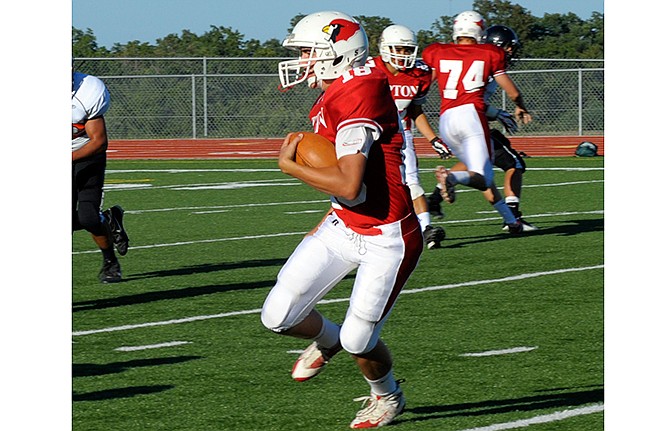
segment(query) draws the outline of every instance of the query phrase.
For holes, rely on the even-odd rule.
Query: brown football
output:
[[[337,164],[337,158],[334,144],[321,135],[311,132],[302,131],[297,133],[303,134],[303,137],[297,146],[296,153],[296,162],[304,166],[319,168],[331,166]]]

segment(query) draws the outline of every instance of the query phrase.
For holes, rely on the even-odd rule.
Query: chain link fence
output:
[[[111,139],[251,138],[280,138],[291,131],[312,129],[306,114],[319,93],[301,84],[288,91],[280,91],[276,64],[285,58],[81,58],[74,61],[75,70],[100,77],[108,86],[113,103],[105,117]],[[604,60],[519,59],[508,72],[521,90],[534,121],[520,128],[518,135],[539,136],[566,135],[604,135]],[[439,111],[439,92],[433,87],[423,108],[431,124],[437,130]],[[490,101],[493,105],[511,110],[514,105],[499,89]]]

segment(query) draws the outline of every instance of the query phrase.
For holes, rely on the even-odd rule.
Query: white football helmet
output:
[[[455,18],[453,26],[453,40],[456,41],[458,37],[467,37],[474,38],[479,43],[481,42],[483,37],[486,26],[485,25],[484,19],[478,12],[472,11],[466,11],[461,13]]]
[[[384,29],[380,37],[380,53],[383,61],[390,64],[398,70],[411,69],[414,65],[416,60],[418,49],[418,45],[416,36],[412,30],[405,26],[401,25],[391,25]],[[414,51],[410,54],[399,53],[400,48],[410,48]]]
[[[306,80],[313,71],[315,79],[310,79],[310,84],[321,80],[338,78],[344,71],[364,64],[368,55],[368,39],[363,27],[352,17],[344,13],[333,11],[325,11],[308,15],[301,19],[284,41],[282,46],[299,52],[298,59],[283,61],[278,64],[278,70],[281,84],[283,88],[291,87]],[[302,52],[306,49],[310,49],[309,58],[303,58]]]

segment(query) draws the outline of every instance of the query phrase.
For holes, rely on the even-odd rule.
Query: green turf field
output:
[[[328,208],[327,197],[280,173],[274,160],[171,161],[108,161],[105,208],[118,203],[126,209],[124,222],[131,239],[129,254],[120,258],[125,281],[103,286],[96,277],[103,259],[86,232],[73,234],[73,429],[82,431],[273,430],[345,430],[360,406],[352,400],[370,391],[351,359],[341,352],[318,378],[300,384],[291,380],[290,369],[307,342],[273,334],[262,326],[258,312],[285,259]],[[448,238],[441,249],[425,251],[381,335],[394,354],[396,378],[402,378],[408,407],[389,430],[493,431],[506,429],[580,431],[603,430],[604,158],[529,158],[522,203],[523,216],[542,230],[517,237],[501,232],[501,220],[479,193],[459,186],[456,204],[442,204],[447,217],[433,223],[445,228]],[[328,317],[341,322],[352,281],[351,275],[333,290],[319,308]],[[441,162],[437,159],[421,159],[422,181],[427,193],[435,186],[432,168]]]

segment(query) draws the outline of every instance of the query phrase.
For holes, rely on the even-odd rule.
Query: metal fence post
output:
[[[208,122],[207,99],[207,58],[203,56],[203,131],[204,137],[208,137]]]
[[[578,71],[578,133],[580,136],[583,135],[583,93],[582,70],[581,67]]]
[[[197,123],[196,100],[196,84],[195,75],[191,74],[192,90],[192,137],[193,139],[197,138]]]

